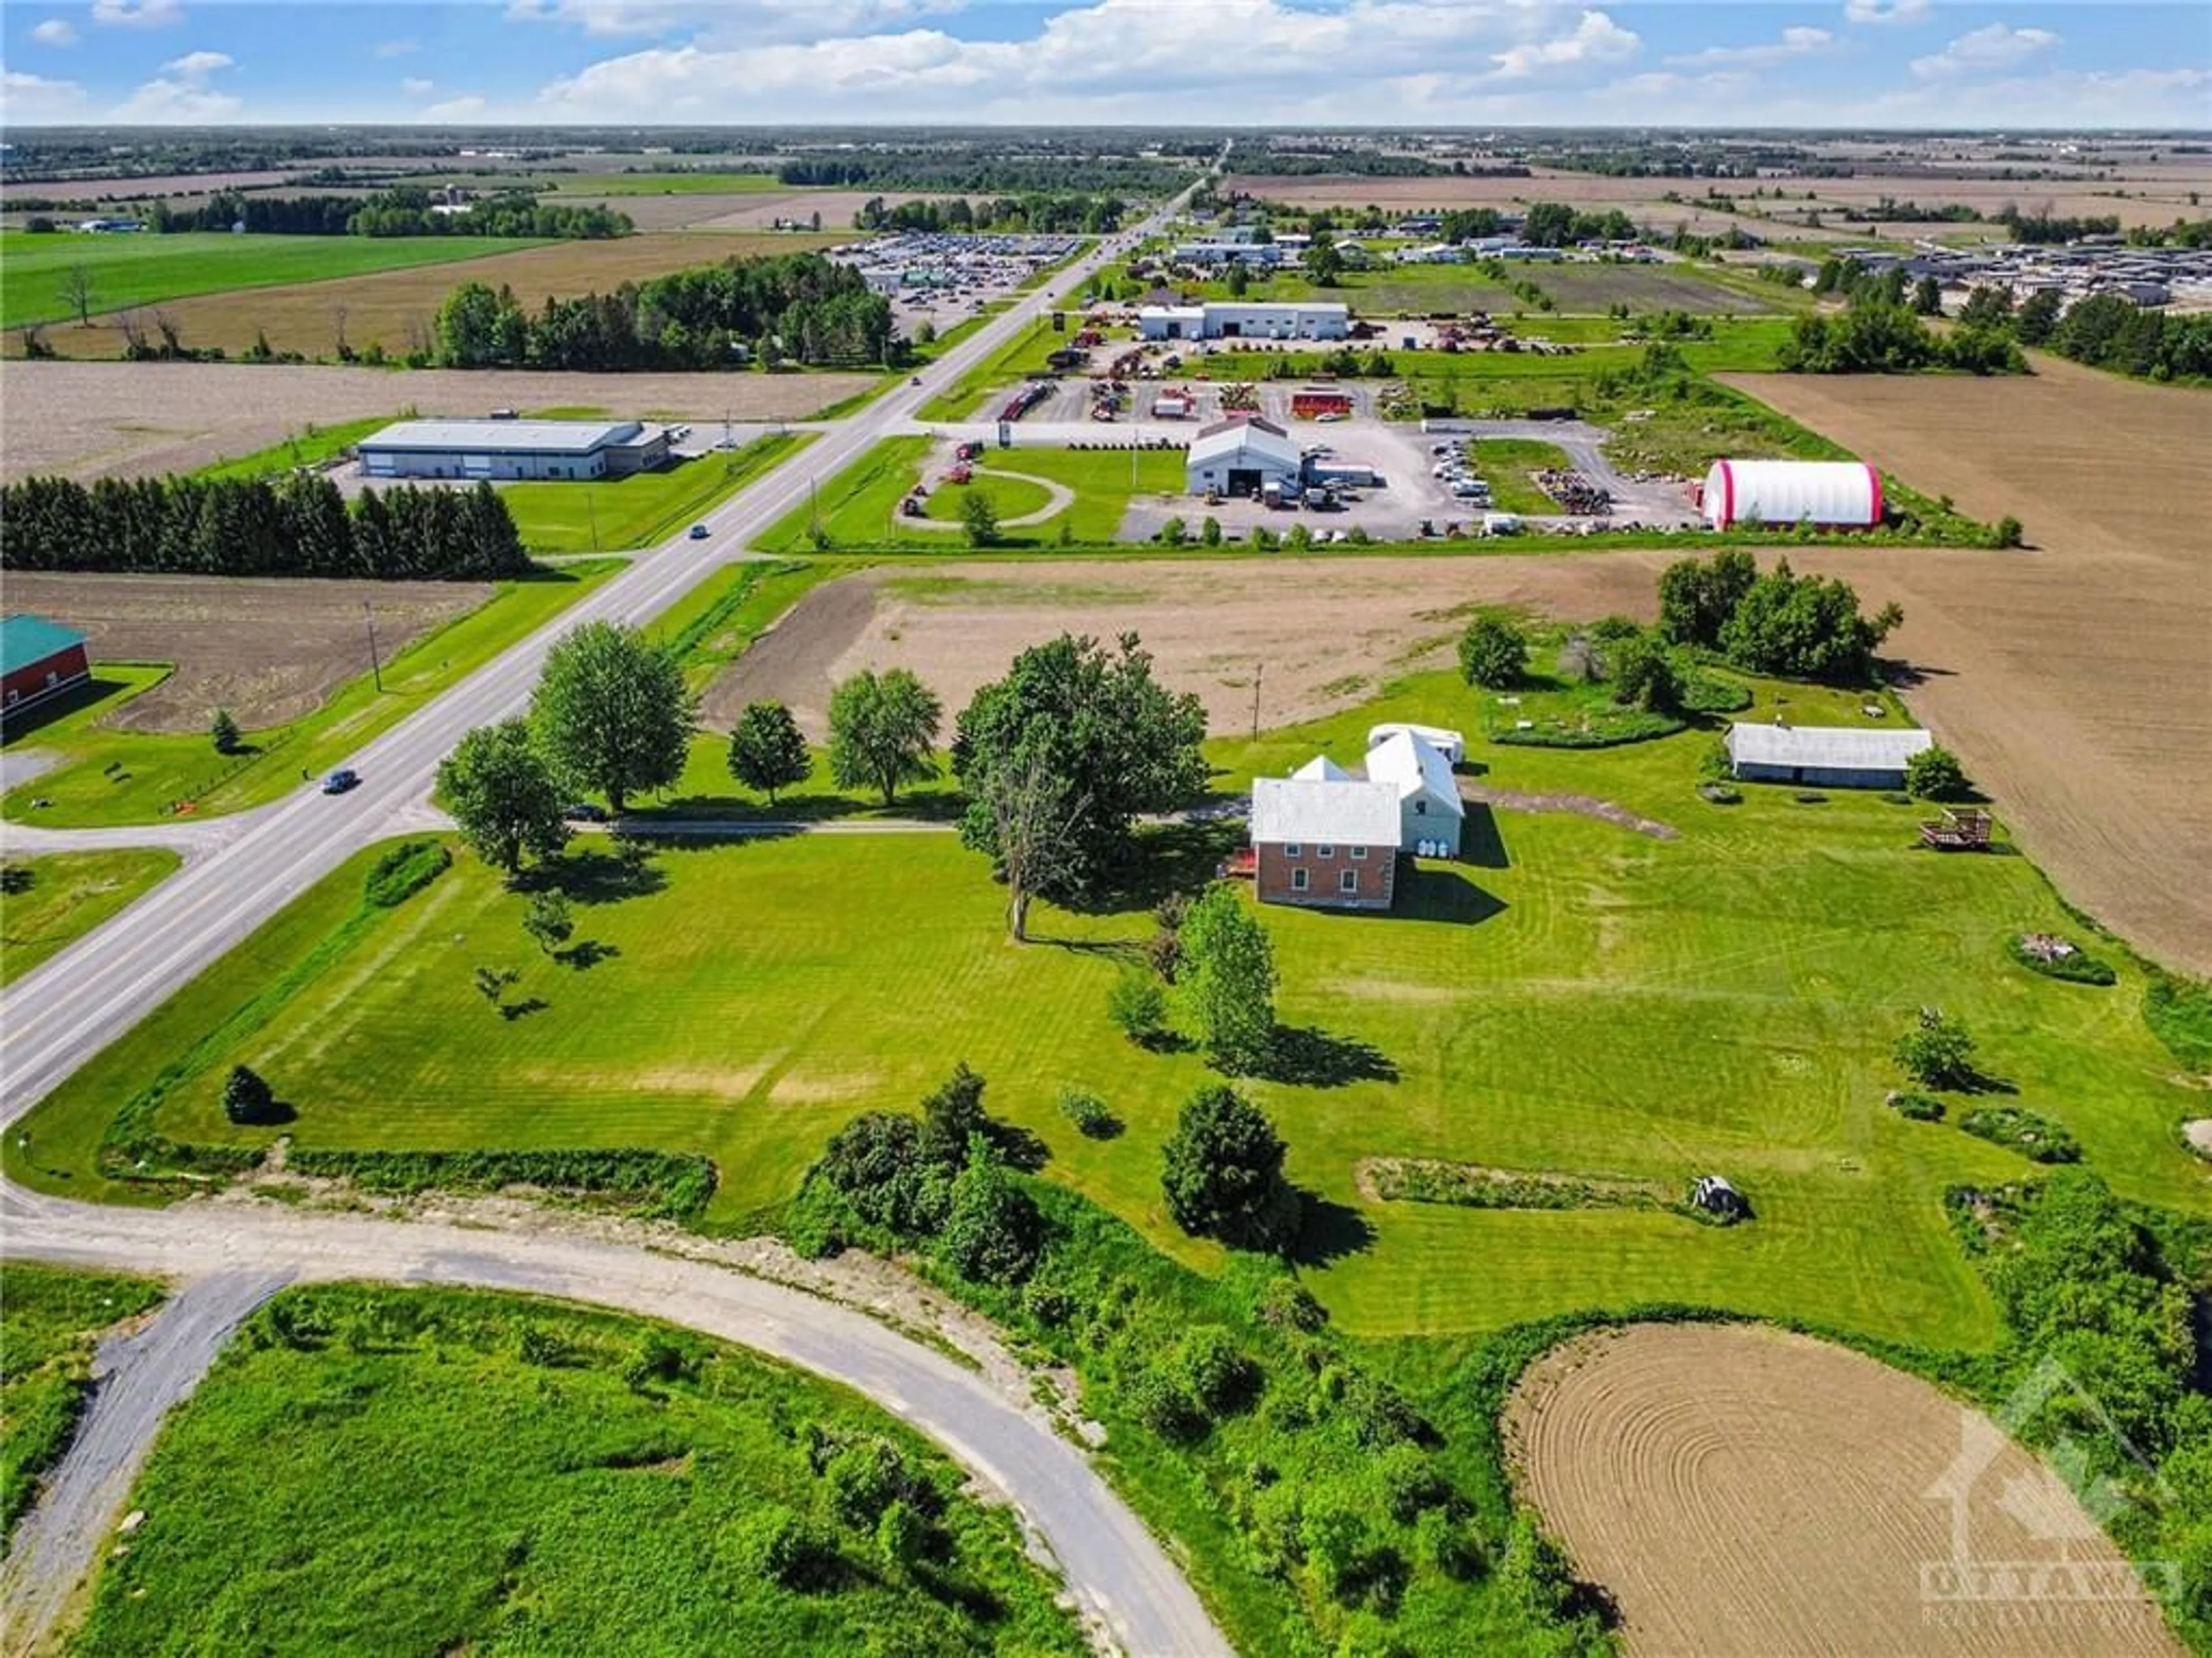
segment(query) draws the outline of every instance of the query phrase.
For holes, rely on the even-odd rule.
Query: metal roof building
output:
[[[1382,780],[1259,778],[1254,781],[1250,835],[1255,846],[1320,844],[1396,848],[1399,824],[1398,789]]]
[[[1450,762],[1441,749],[1401,729],[1367,751],[1365,769],[1369,779],[1389,783],[1397,796],[1400,809],[1399,844],[1403,849],[1425,856],[1457,858],[1465,811]]]
[[[58,696],[90,678],[85,636],[73,629],[30,613],[16,613],[0,622],[0,714],[13,713]]]
[[[364,471],[371,477],[487,479],[592,479],[623,477],[661,465],[668,459],[667,431],[634,422],[492,419],[413,419],[397,422],[362,440],[356,447]]]
[[[1237,338],[1269,340],[1346,339],[1349,331],[1349,309],[1345,304],[1325,302],[1209,301],[1196,307],[1147,307],[1139,309],[1139,335],[1147,340]]]
[[[1200,428],[1186,452],[1187,490],[1196,495],[1213,489],[1226,495],[1260,496],[1272,485],[1288,491],[1297,489],[1302,483],[1303,458],[1298,446],[1282,428],[1258,416],[1238,416],[1215,422]]]
[[[1895,788],[1903,786],[1906,763],[1912,756],[1934,746],[1933,736],[1926,730],[1803,726],[1735,723],[1724,740],[1734,777],[1742,780],[1838,787]]]

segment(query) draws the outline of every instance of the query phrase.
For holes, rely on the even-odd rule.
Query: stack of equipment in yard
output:
[[[1030,382],[1025,386],[1004,405],[999,417],[1004,421],[1016,421],[1020,419],[1031,409],[1050,394],[1052,388],[1048,383]]]
[[[1609,492],[1577,471],[1546,468],[1535,476],[1539,485],[1564,511],[1572,515],[1609,516],[1613,507]]]

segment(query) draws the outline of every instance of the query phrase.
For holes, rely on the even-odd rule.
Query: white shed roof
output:
[[[1739,722],[1732,725],[1727,740],[1728,751],[1735,763],[1844,769],[1901,768],[1910,757],[1933,746],[1933,737],[1926,730],[1780,726]]]
[[[1396,847],[1400,834],[1399,791],[1391,784],[1378,780],[1329,780],[1261,778],[1254,781],[1251,838],[1255,845],[1313,843]]]
[[[1260,420],[1216,424],[1202,429],[1187,451],[1187,466],[1200,466],[1226,457],[1244,457],[1261,465],[1296,474],[1301,465],[1301,457],[1297,444],[1283,432]]]
[[[1464,817],[1464,809],[1449,761],[1438,749],[1402,730],[1368,751],[1365,768],[1370,779],[1389,782],[1401,800],[1422,793],[1439,803],[1450,815]]]

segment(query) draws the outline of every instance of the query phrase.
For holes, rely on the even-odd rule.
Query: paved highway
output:
[[[139,1339],[141,1354],[121,1353],[112,1393],[103,1392],[23,1536],[44,1552],[32,1570],[11,1565],[5,1605],[11,1653],[33,1616],[52,1617],[103,1542],[162,1411],[189,1391],[237,1320],[285,1281],[374,1279],[471,1286],[557,1297],[666,1321],[743,1345],[855,1388],[922,1431],[1018,1508],[1053,1552],[1074,1594],[1133,1658],[1233,1658],[1232,1651],[1161,1546],[1036,1405],[1010,1398],[982,1376],[861,1313],[724,1268],[597,1240],[265,1208],[112,1208],[0,1193],[9,1254],[64,1264],[161,1273],[191,1281]]]

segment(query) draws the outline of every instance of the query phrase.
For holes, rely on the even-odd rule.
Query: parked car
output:
[[[608,821],[609,814],[606,809],[590,802],[572,802],[562,807],[562,817],[568,821],[599,823]]]
[[[358,786],[361,780],[356,772],[349,768],[341,768],[331,771],[323,780],[320,791],[326,795],[338,795],[349,791]]]
[[[696,540],[708,539],[710,533],[708,526],[702,523],[695,523],[690,528],[688,533],[690,539]]]

